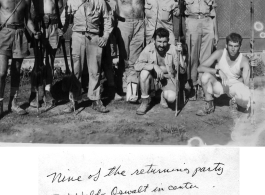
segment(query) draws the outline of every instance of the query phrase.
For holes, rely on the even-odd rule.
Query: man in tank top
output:
[[[196,115],[204,116],[213,112],[214,111],[213,96],[218,97],[223,94],[227,94],[231,98],[230,102],[230,106],[234,112],[237,108],[237,104],[242,107],[248,109],[250,104],[250,91],[249,87],[250,69],[249,63],[248,59],[239,52],[242,41],[242,37],[236,33],[232,33],[226,37],[226,48],[222,50],[218,50],[214,52],[211,56],[198,67],[198,72],[203,74],[201,78],[202,86],[205,96],[206,105],[203,109],[198,111]],[[216,68],[212,68],[212,66],[216,61],[217,63]],[[255,65],[256,61],[252,60],[250,65]]]

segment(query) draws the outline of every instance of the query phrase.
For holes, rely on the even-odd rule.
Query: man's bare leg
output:
[[[55,101],[53,97],[52,98],[51,89],[54,77],[54,63],[56,52],[57,49],[48,48],[46,52],[46,59],[47,75],[48,77],[46,81],[45,92],[45,100],[50,103],[52,104],[50,105],[55,105]]]
[[[201,82],[203,91],[205,95],[206,106],[201,110],[200,110],[195,114],[199,116],[204,116],[213,112],[214,112],[214,106],[212,94],[220,94],[220,92],[218,82],[214,76],[209,73],[204,73],[201,78]]]
[[[150,108],[151,98],[149,95],[150,87],[150,85],[152,77],[149,71],[145,70],[142,70],[140,74],[140,83],[142,95],[141,94],[142,102],[139,108],[137,109],[136,114],[140,115],[144,115],[148,110]]]
[[[6,79],[7,73],[8,61],[8,57],[4,55],[0,55],[0,118],[3,114],[3,104],[4,94]]]
[[[20,115],[28,114],[27,113],[27,112],[21,108],[19,106],[17,101],[18,97],[19,88],[20,78],[20,71],[23,60],[24,59],[21,58],[17,59],[12,59],[11,68],[11,83],[10,98],[8,108],[13,111]]]

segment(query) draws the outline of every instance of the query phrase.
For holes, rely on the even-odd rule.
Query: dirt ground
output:
[[[114,101],[108,102],[107,98],[103,101],[111,112],[103,114],[97,112],[92,109],[88,100],[83,100],[75,114],[63,114],[62,111],[66,105],[66,101],[61,101],[58,106],[46,112],[41,108],[42,113],[37,117],[37,110],[30,107],[27,102],[30,92],[30,84],[25,84],[21,89],[19,102],[30,114],[22,116],[6,112],[3,118],[0,119],[0,142],[8,143],[37,143],[70,144],[121,144],[180,145],[187,145],[193,138],[201,140],[200,144],[196,140],[192,142],[192,145],[224,145],[247,146],[265,146],[265,122],[264,118],[265,106],[265,88],[265,77],[256,77],[255,82],[255,125],[251,124],[248,113],[238,112],[236,116],[229,110],[229,98],[224,95],[215,100],[216,108],[214,113],[204,117],[200,117],[195,115],[198,109],[204,106],[204,101],[189,101],[180,113],[178,117],[174,117],[175,111],[171,109],[165,109],[160,106],[158,101],[155,102],[152,108],[147,114],[142,116],[136,115],[136,110],[140,104],[131,104],[124,101]],[[4,110],[7,110],[8,97],[9,91],[8,86],[5,95]],[[60,82],[57,82],[57,90],[60,90]],[[61,96],[66,95],[61,92]]]

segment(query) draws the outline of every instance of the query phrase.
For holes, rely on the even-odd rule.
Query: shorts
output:
[[[215,97],[218,97],[223,94],[227,94],[230,98],[235,98],[237,104],[241,106],[242,107],[247,108],[250,102],[249,103],[251,94],[250,91],[250,90],[243,82],[237,81],[230,82],[226,85],[224,86],[218,78],[217,80],[217,84],[216,82],[215,87],[217,94],[214,94]]]
[[[54,49],[57,49],[59,41],[58,28],[58,24],[49,24],[48,28],[44,29],[42,31],[42,38],[43,42],[45,45],[48,44]],[[45,30],[45,32],[43,31]]]
[[[14,29],[3,27],[0,31],[0,55],[5,55],[12,58],[24,58],[30,54],[29,52],[28,41],[25,34],[25,29]]]

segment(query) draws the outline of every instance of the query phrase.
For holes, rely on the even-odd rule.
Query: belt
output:
[[[199,19],[203,19],[209,17],[209,15],[189,15],[188,18]]]
[[[84,35],[100,35],[98,33],[94,33],[87,31],[74,31],[74,32]]]
[[[23,24],[6,24],[2,27],[13,29],[15,30],[18,29],[24,29],[25,27],[25,25]]]
[[[134,18],[136,19],[130,18],[124,18],[120,16],[118,16],[117,19],[122,22],[130,22],[137,21],[141,21],[144,19],[142,18]]]

